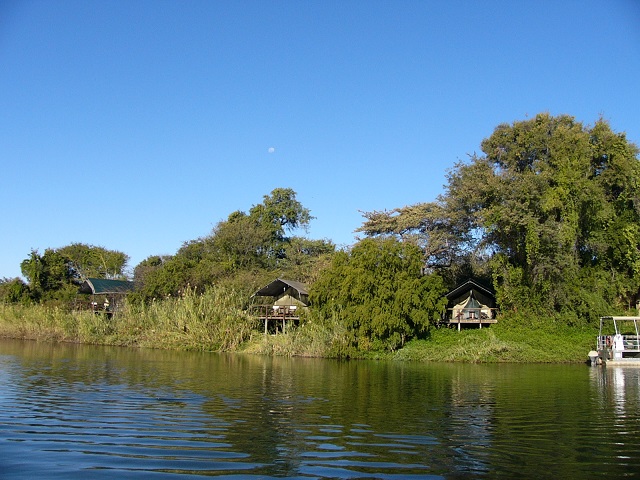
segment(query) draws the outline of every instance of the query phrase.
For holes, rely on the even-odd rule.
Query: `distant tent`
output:
[[[114,280],[94,278],[87,278],[80,287],[79,293],[98,295],[123,295],[134,290],[134,282],[121,280]]]
[[[134,290],[134,282],[121,280],[114,280],[95,278],[87,278],[79,288],[78,293],[83,294],[88,294],[92,296],[89,306],[95,313],[104,313],[110,318],[122,306],[126,294]],[[96,294],[101,301],[103,306],[101,308],[97,301]]]
[[[485,305],[491,308],[495,307],[495,292],[490,288],[473,279],[468,279],[468,280],[460,284],[446,295],[450,307],[461,303],[471,297],[475,298],[480,304]]]

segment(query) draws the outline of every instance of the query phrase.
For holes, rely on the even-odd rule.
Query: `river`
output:
[[[60,345],[0,339],[0,479],[181,478],[210,475],[222,479],[384,479],[557,478],[561,479],[640,478],[640,369],[601,368],[582,365],[507,365],[430,364],[285,358],[129,349],[66,344]]]

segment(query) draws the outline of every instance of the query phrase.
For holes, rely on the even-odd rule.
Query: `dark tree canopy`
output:
[[[29,287],[32,295],[35,300],[50,297],[52,293],[62,290],[72,283],[73,277],[69,262],[64,256],[52,249],[46,249],[42,256],[36,250],[32,250],[30,256],[21,263],[21,269],[22,273],[29,283]]]
[[[3,277],[0,281],[0,303],[22,303],[27,304],[32,301],[28,285],[19,278],[8,279]]]
[[[296,198],[296,192],[289,188],[277,188],[272,191],[270,195],[264,195],[262,203],[254,206],[250,210],[249,215],[256,223],[271,228],[275,237],[280,239],[284,238],[285,231],[290,232],[298,228],[302,228],[306,229],[313,217],[310,215],[310,211],[301,204]]]
[[[450,208],[469,212],[470,223],[482,231],[481,242],[494,252],[494,279],[503,306],[522,307],[522,299],[554,310],[560,311],[583,306],[594,312],[599,302],[593,298],[593,291],[601,291],[609,304],[618,301],[628,304],[638,292],[640,264],[640,166],[637,147],[627,141],[624,134],[614,133],[605,121],[600,120],[592,127],[587,127],[568,116],[553,117],[543,113],[530,120],[498,126],[493,134],[482,142],[483,156],[473,157],[471,163],[459,166],[449,175],[448,197]]]

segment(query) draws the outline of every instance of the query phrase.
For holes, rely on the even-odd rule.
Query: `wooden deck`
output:
[[[271,332],[272,334],[285,333],[290,325],[295,325],[300,321],[299,310],[300,307],[294,305],[290,306],[281,306],[267,305],[253,305],[250,311],[259,321],[264,322],[264,331],[265,335]]]

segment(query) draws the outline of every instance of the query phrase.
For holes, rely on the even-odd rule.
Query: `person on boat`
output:
[[[622,353],[624,349],[624,343],[623,336],[618,333],[614,335],[613,340],[613,353],[614,359],[622,359]]]
[[[605,346],[606,344],[605,353],[605,358],[609,360],[613,358],[612,349],[612,336],[608,334],[605,338]]]

